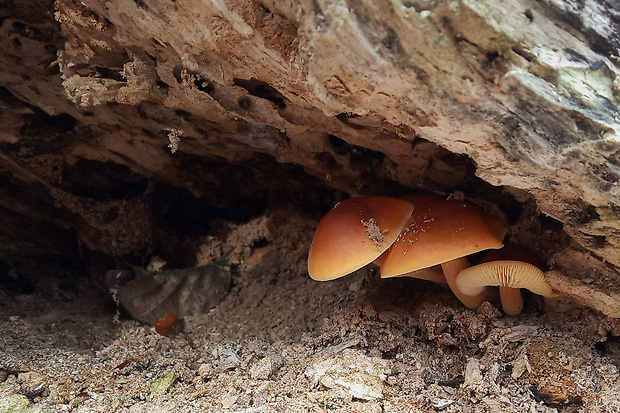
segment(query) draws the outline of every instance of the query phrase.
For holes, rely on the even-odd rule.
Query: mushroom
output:
[[[465,202],[453,200],[429,201],[426,206],[417,207],[398,239],[392,246],[381,267],[381,277],[392,277],[441,264],[446,281],[459,300],[469,308],[477,308],[481,303],[490,298],[488,292],[483,291],[472,296],[462,293],[454,283],[455,276],[462,270],[471,266],[466,256],[486,249],[497,249],[503,246],[502,241],[506,232],[506,228],[499,218]]]
[[[180,331],[181,326],[179,321],[175,313],[168,313],[163,317],[157,319],[155,323],[155,330],[157,333],[167,337],[173,337],[177,335]]]
[[[414,211],[422,209],[428,207],[431,203],[443,200],[442,198],[436,195],[427,193],[414,193],[406,195],[397,198],[402,200],[407,201],[414,205]],[[386,251],[376,259],[373,262],[380,267],[389,252],[389,249]]]
[[[455,280],[457,287],[466,294],[475,295],[488,286],[498,286],[503,310],[508,315],[514,316],[520,314],[523,309],[523,301],[520,289],[525,288],[536,294],[549,297],[554,295],[551,287],[547,281],[542,270],[543,264],[531,251],[523,247],[509,245],[499,250],[490,252],[484,257],[480,264],[471,267],[460,271]]]
[[[420,269],[405,273],[394,276],[380,276],[383,278],[404,277],[408,277],[431,281],[436,283],[447,284],[447,282],[441,267],[441,265],[436,265],[431,267]]]
[[[322,218],[318,225],[309,251],[308,262],[308,272],[313,279],[322,281],[331,280],[351,273],[375,260],[392,245],[409,218],[414,208],[410,202],[394,198],[379,196],[353,198],[340,202]]]
[[[387,276],[383,273],[381,275],[382,278],[400,277],[410,277],[445,284],[446,282],[441,266],[437,265],[432,267],[420,269],[397,275]],[[427,193],[413,193],[398,198],[410,202],[414,205],[414,211],[424,209],[428,207],[435,202],[442,201],[442,198],[436,195]],[[389,249],[374,261],[376,265],[381,266],[390,252],[390,249]]]

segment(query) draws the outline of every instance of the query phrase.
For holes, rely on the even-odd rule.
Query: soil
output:
[[[307,277],[306,258],[316,221],[288,208],[270,207],[264,214],[244,224],[216,223],[199,252],[199,265],[220,258],[234,245],[227,262],[233,277],[231,291],[221,303],[207,313],[183,315],[183,333],[169,337],[157,333],[153,326],[134,320],[116,305],[101,279],[92,275],[81,277],[74,294],[55,294],[53,281],[45,293],[0,294],[0,412],[15,411],[20,402],[24,411],[129,412],[494,412],[620,412],[620,323],[588,308],[578,306],[563,298],[546,299],[530,296],[520,317],[507,317],[495,306],[485,302],[477,311],[465,309],[448,290],[427,281],[408,278],[381,279],[372,265],[338,280],[320,283]]]

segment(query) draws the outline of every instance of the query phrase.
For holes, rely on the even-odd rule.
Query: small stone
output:
[[[231,370],[237,368],[241,363],[241,359],[237,352],[237,347],[234,343],[231,343],[218,347],[217,351],[217,355],[219,360],[218,367],[225,370]]]
[[[434,398],[430,400],[433,407],[440,410],[454,403],[454,400],[445,399],[441,398]]]
[[[383,384],[387,378],[386,374],[390,364],[385,360],[366,356],[355,350],[347,349],[338,353],[321,356],[306,369],[305,374],[315,385],[319,384],[330,389],[346,392],[350,397],[369,401],[383,398]]]
[[[209,363],[203,363],[199,366],[198,371],[198,375],[203,379],[207,379],[211,378],[214,372],[213,366]]]
[[[268,356],[263,358],[251,366],[249,372],[250,376],[254,379],[268,380],[278,367],[277,363],[275,361],[271,356]]]
[[[513,363],[511,376],[513,379],[517,379],[523,375],[526,371],[531,373],[531,368],[526,354],[523,354],[517,358]]]
[[[232,407],[237,401],[238,397],[230,392],[222,396],[221,400],[222,406],[223,408],[228,409]]]
[[[482,376],[479,360],[475,358],[470,358],[467,363],[465,371],[464,380],[464,385],[467,386],[482,381],[483,377]]]

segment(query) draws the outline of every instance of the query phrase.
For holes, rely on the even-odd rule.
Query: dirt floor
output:
[[[230,294],[210,312],[184,316],[184,333],[169,337],[157,333],[153,326],[132,319],[122,310],[119,317],[112,295],[96,276],[83,277],[74,295],[55,294],[53,285],[30,296],[0,293],[0,413],[17,411],[136,412],[470,412],[620,412],[620,324],[589,309],[577,307],[560,298],[545,301],[531,296],[521,317],[507,317],[487,302],[476,311],[464,309],[448,290],[428,282],[408,278],[381,280],[375,269],[370,267],[332,282],[315,282],[306,275],[307,251],[316,222],[286,209],[275,209],[243,225],[220,223],[204,241],[199,261],[202,265],[223,255],[232,244],[235,248],[228,258],[233,279]]]

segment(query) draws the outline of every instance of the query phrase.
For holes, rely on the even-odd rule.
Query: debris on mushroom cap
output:
[[[503,286],[517,289],[521,288],[525,288],[536,294],[549,297],[554,295],[551,287],[546,280],[544,274],[540,269],[533,265],[522,261],[503,260],[483,263],[460,271],[455,280],[456,285],[464,294],[471,295],[475,295],[482,291],[486,286]]]
[[[487,249],[501,248],[506,228],[499,218],[465,202],[450,200],[440,200],[418,209],[417,207],[395,243],[391,247],[390,251],[381,266],[381,277],[395,276],[408,272],[439,264]]]
[[[324,216],[317,227],[309,252],[308,263],[308,272],[313,279],[322,281],[334,279],[350,273],[370,263],[382,254],[394,242],[413,211],[414,207],[410,202],[393,198],[380,196],[370,196],[349,199],[338,204]]]
[[[438,196],[433,194],[425,193],[414,193],[397,198],[409,202],[414,205],[414,211],[423,209],[427,207],[432,203],[443,200]],[[376,265],[381,266],[385,260],[390,251],[389,249],[373,261]],[[406,274],[402,274],[403,276]]]

